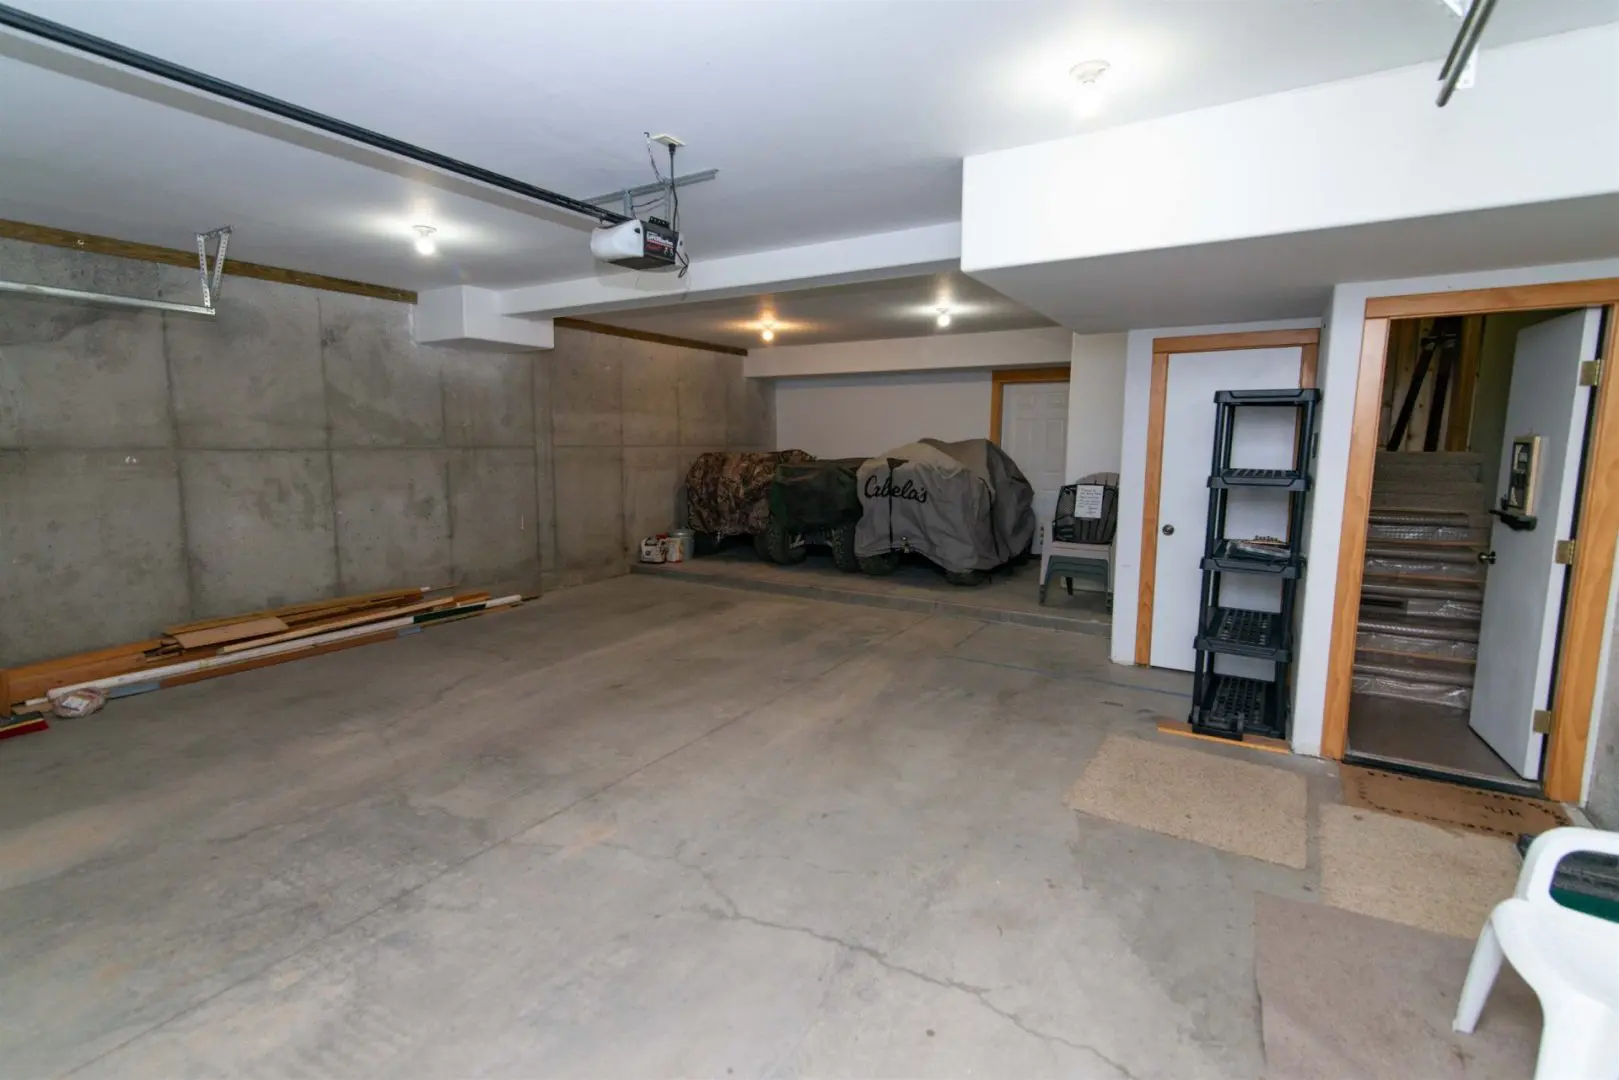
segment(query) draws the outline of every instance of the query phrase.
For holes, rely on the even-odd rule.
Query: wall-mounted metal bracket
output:
[[[0,293],[13,293],[44,298],[90,303],[106,306],[189,314],[211,317],[216,314],[216,306],[231,228],[227,226],[196,235],[200,281],[203,303],[199,305],[154,299],[100,293],[21,282],[0,281]],[[213,242],[218,242],[211,266],[207,247]]]
[[[232,227],[224,226],[196,236],[203,306],[212,312],[220,288],[221,278]],[[211,272],[209,263],[208,246],[210,241],[215,241],[217,246]]]

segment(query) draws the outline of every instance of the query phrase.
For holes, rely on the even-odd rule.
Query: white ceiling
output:
[[[1051,325],[1051,321],[958,272],[892,279],[591,316],[596,322],[752,349],[771,347],[760,338],[763,321],[772,321],[776,335],[773,345],[782,346],[1031,328]],[[953,323],[947,330],[936,327],[938,307],[949,306]]]
[[[1229,323],[1325,315],[1333,283],[1464,273],[1510,266],[1546,265],[1609,258],[1619,249],[1619,194],[1219,243],[979,272],[977,277],[1078,333],[1107,332],[1123,329]]]
[[[694,259],[957,219],[963,156],[1444,56],[1457,24],[1439,0],[1243,0],[1025,0],[809,2],[527,3],[448,0],[375,4],[263,0],[11,0],[28,10],[191,67],[530,182],[582,197],[649,179],[641,132],[671,131],[688,140],[682,171],[719,167],[721,179],[683,192],[684,219]],[[414,289],[460,282],[499,286],[589,275],[586,225],[258,118],[0,34],[0,101],[29,104],[0,110],[0,217],[183,247],[194,231],[229,222],[239,227],[231,250],[241,258]],[[1488,46],[1619,19],[1619,0],[1502,0],[1484,38]],[[1106,111],[1086,123],[1069,110],[1066,69],[1096,55],[1113,61]],[[409,225],[423,220],[440,228],[441,258],[421,260],[409,252]]]

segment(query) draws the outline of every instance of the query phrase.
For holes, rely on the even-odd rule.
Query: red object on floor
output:
[[[40,731],[48,730],[49,725],[44,717],[38,717],[31,719],[0,727],[0,739],[4,739]]]

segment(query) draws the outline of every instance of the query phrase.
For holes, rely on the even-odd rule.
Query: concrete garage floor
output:
[[[784,597],[636,576],[550,595],[533,605],[392,642],[115,702],[101,715],[0,744],[0,1071],[9,1076],[188,1077],[924,1076],[1255,1077],[1262,1069],[1252,951],[1253,892],[1305,897],[1316,877],[1070,812],[1062,799],[1109,731],[1154,738],[1154,719],[1184,709],[1184,677],[1109,667],[1102,637]]]

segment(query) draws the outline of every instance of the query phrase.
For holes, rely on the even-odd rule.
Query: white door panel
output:
[[[1002,406],[1001,445],[1023,472],[1034,490],[1034,508],[1039,526],[1036,534],[1034,551],[1041,551],[1053,517],[1059,492],[1064,482],[1069,384],[1061,382],[1046,383],[1009,383],[1003,387]]]
[[[1218,390],[1297,388],[1302,350],[1293,347],[1171,355],[1167,381],[1150,662],[1153,666],[1192,671],[1202,579],[1201,572],[1216,412],[1213,397]],[[1233,439],[1232,464],[1238,467],[1273,468],[1292,466],[1295,417],[1293,409],[1239,409]],[[1226,533],[1230,537],[1274,536],[1286,539],[1287,500],[1274,492],[1238,488],[1230,493]],[[1274,611],[1280,610],[1280,585],[1277,581],[1234,574],[1227,575],[1221,601],[1227,606]],[[1218,671],[1270,679],[1272,664],[1222,656]]]
[[[1596,357],[1601,311],[1590,308],[1529,327],[1518,335],[1508,401],[1503,455],[1492,498],[1496,500],[1506,491],[1512,438],[1533,434],[1542,437],[1533,530],[1515,530],[1499,520],[1492,527],[1491,546],[1496,558],[1486,577],[1470,725],[1514,769],[1527,779],[1539,778],[1544,736],[1532,731],[1532,713],[1548,705],[1567,567],[1555,563],[1555,542],[1570,536],[1591,390],[1577,386],[1580,362]]]

